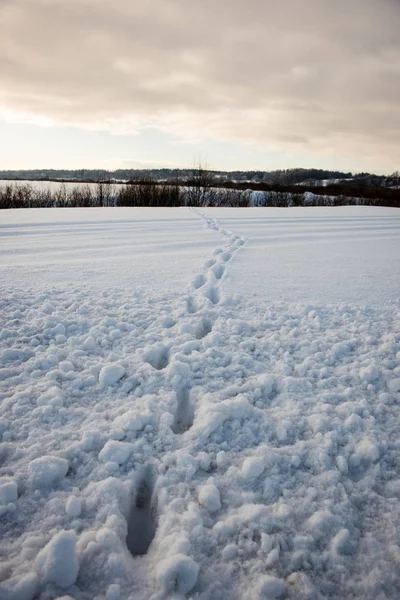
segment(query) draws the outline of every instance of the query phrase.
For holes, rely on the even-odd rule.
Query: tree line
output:
[[[49,187],[41,189],[29,183],[21,182],[8,182],[0,185],[0,209],[56,207],[62,208],[73,207],[113,207],[117,206],[136,207],[176,207],[183,206],[206,207],[236,207],[267,206],[275,207],[314,206],[372,205],[400,207],[400,189],[393,189],[371,186],[367,188],[348,185],[337,186],[311,187],[274,185],[262,183],[250,185],[246,183],[217,182],[211,172],[200,168],[183,184],[180,180],[164,182],[155,181],[149,178],[120,185],[116,185],[110,181],[100,181],[93,185],[85,184],[76,185],[61,183],[53,188]]]
[[[239,171],[231,171],[209,170],[215,180],[220,183],[243,183],[277,185],[298,185],[303,184],[308,186],[323,185],[342,185],[395,187],[400,185],[399,173],[395,172],[390,175],[379,175],[367,173],[361,173],[353,174],[349,172],[309,168],[293,168],[268,171],[257,170]],[[119,182],[134,181],[138,182],[149,179],[167,182],[173,182],[177,180],[184,183],[192,178],[193,169],[120,169],[112,171],[101,169],[79,169],[75,170],[55,169],[37,169],[33,170],[0,170],[0,179],[9,180],[75,181],[84,182],[110,181]]]

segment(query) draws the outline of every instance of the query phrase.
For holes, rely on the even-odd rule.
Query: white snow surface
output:
[[[53,209],[2,211],[0,229],[1,274],[0,385],[0,599],[150,600],[176,599],[225,600],[285,598],[294,600],[353,599],[381,600],[397,598],[400,587],[400,309],[399,302],[400,212],[382,208],[347,207],[288,209]]]
[[[400,253],[400,212],[395,208],[346,206],[340,208],[328,207],[249,209],[216,209],[217,217],[224,228],[240,231],[247,241],[246,251],[238,256],[229,272],[229,280],[225,288],[227,293],[253,294],[268,301],[277,301],[316,303],[343,302],[377,304],[400,297],[400,266],[398,258]]]
[[[143,292],[146,296],[180,291],[187,283],[192,271],[209,257],[219,241],[218,235],[212,230],[199,228],[198,217],[187,208],[145,208],[135,209],[114,207],[110,208],[19,209],[3,210],[0,221],[0,278],[12,286],[46,291],[50,286],[58,289],[76,287],[76,293],[84,287],[96,288],[98,292],[113,287],[128,289],[135,294]]]

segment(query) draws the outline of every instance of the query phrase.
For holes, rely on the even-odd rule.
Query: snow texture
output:
[[[208,484],[201,487],[198,496],[199,503],[210,512],[214,512],[220,510],[221,506],[221,502],[220,495],[218,488],[213,484]]]
[[[88,600],[158,600],[190,598],[198,600],[282,599],[297,600],[343,599],[392,600],[400,588],[400,423],[400,314],[399,297],[400,217],[394,209],[347,207],[332,209],[209,209],[202,212],[186,209],[66,209],[6,211],[0,229],[1,314],[0,333],[0,523],[1,533],[0,600]]]
[[[102,368],[99,375],[99,381],[101,385],[106,386],[113,386],[122,378],[125,373],[125,369],[121,365],[115,364],[107,365]]]
[[[177,554],[162,561],[158,568],[158,579],[161,589],[166,593],[176,591],[181,594],[185,594],[193,588],[196,582],[199,570],[199,566],[189,557],[181,554]]]
[[[38,576],[40,577],[41,581],[54,583],[60,588],[67,588],[71,586],[75,583],[79,570],[79,563],[75,551],[76,544],[78,539],[76,534],[71,531],[62,531],[55,536],[39,553],[36,559],[35,564]]]

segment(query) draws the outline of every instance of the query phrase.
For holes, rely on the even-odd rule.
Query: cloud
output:
[[[388,164],[400,164],[400,35],[400,5],[397,0],[284,0],[272,0],[148,0],[139,3],[128,0],[18,0],[4,1],[0,6],[0,110],[16,119],[34,122],[74,124],[87,129],[134,132],[150,127],[170,132],[183,139],[210,138],[220,140],[234,139],[261,146],[305,147],[308,152],[328,153],[335,151],[369,159],[386,157]]]
[[[114,158],[103,161],[105,162],[105,167],[111,170],[124,169],[165,169],[163,168],[178,169],[185,168],[185,165],[178,162],[172,161],[150,160],[140,160],[133,158]]]

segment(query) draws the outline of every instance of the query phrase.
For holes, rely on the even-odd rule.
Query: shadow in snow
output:
[[[135,490],[134,497],[128,520],[127,546],[129,551],[134,557],[146,554],[151,543],[155,535],[157,526],[156,503],[156,499],[154,491],[155,482],[155,476],[150,466],[146,466],[143,471],[138,481],[137,489]]]
[[[177,408],[172,425],[172,429],[175,434],[181,434],[188,430],[193,425],[194,415],[194,408],[190,399],[190,387],[185,387],[178,391],[177,392]]]

